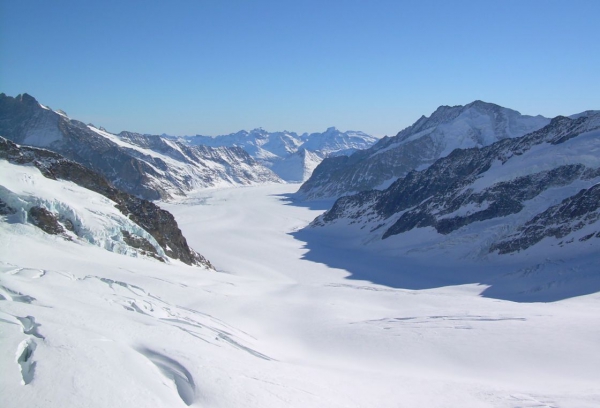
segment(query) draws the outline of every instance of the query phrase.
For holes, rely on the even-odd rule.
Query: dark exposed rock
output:
[[[0,215],[8,215],[15,214],[16,212],[16,210],[11,207],[6,203],[0,199]]]
[[[59,224],[57,217],[53,213],[42,207],[36,206],[31,207],[28,213],[28,218],[31,223],[41,229],[45,232],[53,235],[64,234],[65,232],[64,228]]]
[[[132,234],[125,230],[120,230],[123,236],[123,240],[131,247],[139,250],[144,255],[154,257],[154,258],[164,262],[164,261],[158,254],[156,250],[152,244],[146,239],[142,237]]]
[[[562,238],[600,219],[600,183],[590,188],[582,190],[577,194],[564,200],[559,204],[550,208],[536,216],[519,228],[518,232],[491,246],[490,252],[498,251],[501,255],[526,249],[547,237]],[[595,232],[582,236],[579,240],[583,242],[593,237]]]
[[[152,244],[146,239],[132,234],[125,230],[121,230],[125,242],[132,247],[137,249],[141,249],[152,253],[157,254],[156,250]]]
[[[436,194],[429,200],[404,213],[399,219],[386,233],[384,237],[401,233],[416,227],[434,226],[440,234],[447,234],[473,222],[506,216],[520,212],[523,208],[522,202],[533,198],[549,188],[569,184],[576,179],[581,177],[586,168],[582,165],[566,165],[547,171],[521,177],[505,182],[498,183],[477,193],[473,193],[471,189],[463,190],[458,186],[449,185],[450,191],[445,194]],[[480,206],[484,203],[488,204],[485,208],[465,216],[458,216],[446,218],[441,218],[456,211],[461,207],[470,204]],[[436,213],[435,217],[430,213]]]
[[[68,231],[75,232],[75,229],[73,224],[71,220],[67,219],[61,219],[59,220],[62,224]]]
[[[180,260],[188,265],[205,265],[212,268],[210,262],[189,247],[174,218],[169,212],[148,201],[119,190],[114,187],[101,175],[79,164],[64,158],[58,154],[47,150],[24,146],[20,146],[0,136],[0,158],[16,164],[36,166],[46,178],[71,181],[85,188],[105,196],[116,203],[116,207],[125,215],[153,236],[169,257]]]

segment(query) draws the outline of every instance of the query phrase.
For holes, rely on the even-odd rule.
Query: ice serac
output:
[[[233,185],[248,185],[281,181],[273,172],[261,165],[242,149],[223,147],[218,148],[190,146],[157,136],[126,132],[115,135],[101,128],[68,118],[64,112],[52,110],[39,104],[32,96],[25,94],[13,98],[0,93],[0,135],[20,144],[41,147],[54,151],[103,175],[119,189],[148,200],[167,199],[198,188]]]
[[[334,198],[372,189],[384,189],[399,177],[403,177],[412,170],[425,168],[440,158],[449,155],[454,149],[463,148],[483,147],[503,139],[518,137],[539,129],[548,124],[550,120],[541,116],[525,116],[516,111],[493,104],[480,101],[476,101],[464,106],[441,106],[429,117],[423,116],[411,126],[403,130],[393,137],[385,137],[368,149],[346,156],[327,158],[316,168],[312,175],[299,189],[297,196],[304,199]]]
[[[258,162],[269,168],[285,181],[292,182],[301,182],[308,179],[317,165],[325,158],[345,154],[350,154],[358,150],[365,149],[373,145],[378,139],[361,131],[349,131],[343,132],[331,126],[324,132],[298,134],[294,132],[269,132],[261,128],[250,131],[243,130],[236,133],[212,137],[199,135],[169,138],[194,146],[229,147],[237,146],[242,148],[246,151]]]
[[[600,111],[589,111],[571,118],[559,116],[541,129],[518,138],[505,138],[486,147],[455,150],[423,171],[412,171],[383,191],[371,190],[338,199],[332,208],[313,222],[313,226],[326,227],[341,223],[355,229],[355,233],[364,235],[365,242],[392,241],[384,245],[404,254],[428,251],[446,252],[451,248],[454,256],[478,257],[514,253],[542,248],[540,254],[574,253],[596,251],[600,248],[600,221],[598,200],[600,177]]]
[[[32,184],[22,192],[12,191],[9,184],[19,181],[5,179],[0,186],[0,202],[4,203],[4,213],[18,217],[22,213],[21,222],[27,221],[38,227],[48,234],[61,235],[68,239],[77,237],[115,252],[128,252],[133,248],[133,252],[163,260],[167,257],[181,261],[189,265],[201,265],[212,268],[209,261],[189,247],[173,216],[153,203],[117,189],[101,175],[79,164],[64,158],[60,155],[49,150],[18,145],[0,136],[0,163],[4,160],[12,164],[37,168],[45,178],[52,180],[62,180],[72,182],[83,188],[106,198],[97,205],[107,207],[106,213],[100,215],[102,208],[91,208],[98,200],[91,196],[86,199],[91,202],[82,207],[78,204],[77,193],[68,188],[62,192],[50,187],[46,188],[35,180],[35,174],[25,175],[25,184]],[[115,208],[122,214],[119,218],[109,212]],[[98,217],[102,219],[91,226],[89,220]],[[123,250],[126,245],[130,250]]]

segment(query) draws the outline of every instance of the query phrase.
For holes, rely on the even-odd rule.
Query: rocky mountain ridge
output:
[[[64,112],[54,111],[38,102],[27,93],[13,98],[0,93],[0,134],[16,143],[46,148],[102,174],[118,188],[134,195],[150,200],[167,199],[197,188],[232,185],[248,185],[261,183],[282,182],[276,175],[253,159],[241,148],[190,146],[160,137],[127,132],[116,135],[96,126],[68,118]]]
[[[102,244],[105,248],[110,249],[126,244],[140,254],[153,257],[164,261],[167,257],[191,265],[200,265],[213,269],[209,261],[189,247],[173,216],[153,203],[116,189],[101,175],[85,167],[49,150],[18,145],[0,136],[0,159],[21,166],[34,166],[46,179],[70,181],[83,188],[106,197],[127,220],[121,220],[121,226],[107,235],[111,245]],[[36,198],[35,192],[27,196],[19,195],[0,185],[0,210],[5,215],[22,213],[21,222],[30,222],[49,234],[62,235],[69,240],[71,236],[99,245],[98,234],[94,236],[86,225],[85,217],[70,203],[64,202],[57,191],[51,201]],[[128,222],[136,223],[132,227]]]
[[[464,106],[441,106],[428,117],[423,116],[411,126],[403,130],[393,137],[385,137],[368,149],[357,152],[349,156],[339,156],[326,159],[317,167],[310,178],[299,189],[297,197],[301,199],[313,199],[334,198],[372,189],[384,189],[399,177],[403,177],[412,170],[425,168],[440,158],[449,155],[454,149],[461,148],[484,147],[499,140],[521,136],[536,130],[548,124],[550,119],[539,116],[534,117],[523,115],[516,111],[481,101],[476,101]]]
[[[525,251],[539,245],[560,247],[575,242],[586,244],[580,247],[598,249],[600,234],[598,187],[600,180],[600,111],[590,111],[572,118],[558,117],[541,129],[521,137],[504,139],[483,148],[458,149],[421,171],[412,171],[383,191],[371,190],[338,199],[331,209],[312,222],[313,227],[330,227],[344,225],[367,242],[393,240],[386,247],[395,247],[402,253],[431,250],[445,252],[452,248],[466,256],[486,256],[496,253],[500,255]]]

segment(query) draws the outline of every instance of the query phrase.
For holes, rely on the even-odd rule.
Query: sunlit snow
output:
[[[435,268],[418,270],[413,280],[423,282],[435,275],[438,283],[427,288],[391,287],[356,279],[346,269],[329,266],[336,260],[352,264],[372,260],[323,237],[314,248],[297,233],[326,208],[314,202],[312,208],[294,205],[287,197],[298,185],[274,185],[266,186],[205,190],[162,206],[174,214],[190,245],[209,259],[219,271],[130,257],[48,235],[29,224],[0,222],[0,401],[6,407],[269,407],[600,407],[600,294],[593,294],[550,303],[519,303],[479,295],[488,287],[475,282],[442,284]],[[318,248],[326,255],[317,263],[311,254]],[[411,266],[397,264],[398,271]],[[372,264],[375,273],[382,265]]]

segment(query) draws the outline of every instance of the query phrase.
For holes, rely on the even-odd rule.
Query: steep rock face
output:
[[[214,137],[202,136],[187,136],[179,138],[170,138],[195,146],[230,147],[237,146],[242,148],[250,154],[255,160],[268,167],[284,180],[290,182],[295,182],[307,180],[317,164],[327,157],[353,153],[355,151],[368,148],[376,142],[377,138],[360,131],[350,131],[342,132],[332,127],[321,133],[306,133],[299,135],[294,132],[269,132],[261,128],[250,131],[241,131],[236,133]]]
[[[563,238],[575,232],[582,230],[589,226],[593,226],[578,238],[578,242],[584,242],[593,238],[600,238],[600,194],[600,183],[595,185],[563,200],[560,204],[556,205],[537,215],[518,229],[516,233],[512,234],[501,241],[491,246],[490,251],[497,251],[501,254],[524,250],[536,244],[546,237]],[[565,242],[558,245],[573,243],[574,239]]]
[[[310,179],[305,182],[298,191],[298,197],[306,199],[337,197],[371,189],[384,189],[399,177],[403,177],[412,170],[425,168],[440,158],[446,156],[458,147],[462,149],[487,146],[500,140],[521,136],[541,128],[549,123],[549,119],[540,116],[534,117],[523,115],[515,111],[479,100],[464,106],[441,106],[429,117],[423,116],[414,124],[400,132],[394,137],[385,137],[369,149],[356,152],[346,159],[334,158],[324,160],[315,170]]]
[[[0,94],[0,134],[17,143],[47,148],[100,173],[120,189],[149,200],[166,199],[196,188],[224,185],[241,185],[281,181],[276,175],[256,162],[242,149],[190,147],[156,136],[150,136],[127,132],[115,135],[94,126],[70,119],[64,114],[41,105],[32,97],[26,94],[20,95],[15,98]]]
[[[477,251],[507,253],[529,248],[546,237],[562,238],[575,231],[586,232],[585,240],[595,236],[596,232],[585,228],[600,229],[598,222],[597,184],[600,180],[600,112],[588,112],[575,118],[557,117],[542,129],[518,138],[505,139],[483,148],[459,149],[440,159],[423,171],[412,171],[405,177],[399,179],[384,191],[372,190],[338,199],[331,209],[313,221],[313,226],[325,226],[341,223],[354,225],[361,228],[357,233],[381,239],[410,236],[428,237],[422,244],[436,242],[438,246],[450,240],[456,241],[467,233],[480,237]]]
[[[55,180],[59,179],[72,182],[84,188],[100,194],[114,202],[117,209],[154,238],[168,257],[179,260],[190,265],[202,265],[212,268],[210,262],[189,247],[174,218],[169,212],[148,201],[119,190],[114,187],[101,175],[79,164],[64,158],[58,154],[48,150],[22,146],[0,137],[0,158],[19,165],[33,165],[47,178]],[[74,220],[58,220],[56,215],[50,213],[47,209],[34,208],[28,211],[34,223],[48,233],[58,234],[65,232],[58,221],[68,221],[72,225]],[[144,237],[140,237],[136,241],[141,244]]]

